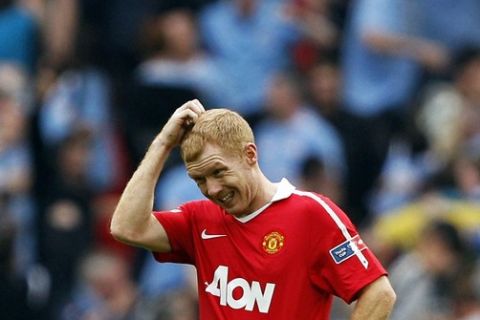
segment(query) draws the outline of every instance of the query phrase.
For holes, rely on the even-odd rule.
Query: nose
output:
[[[207,178],[206,181],[206,192],[209,197],[216,197],[219,193],[221,191],[222,187],[218,180],[217,180],[213,178]]]

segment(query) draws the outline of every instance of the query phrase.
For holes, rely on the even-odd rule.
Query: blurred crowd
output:
[[[167,320],[196,320],[196,275],[190,266],[156,263],[148,252],[130,248],[113,241],[109,233],[109,220],[123,187],[150,143],[172,112],[186,100],[198,97],[207,108],[228,107],[240,112],[254,128],[261,166],[272,181],[286,177],[299,188],[323,193],[339,203],[364,235],[364,239],[387,267],[398,298],[392,319],[480,320],[480,38],[480,1],[476,0],[16,0],[0,0],[0,279],[0,319]],[[183,202],[202,197],[175,152],[156,186],[155,210],[171,209]],[[350,307],[336,300],[332,320],[345,320]]]

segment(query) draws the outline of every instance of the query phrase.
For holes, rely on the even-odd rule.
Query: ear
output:
[[[257,148],[255,144],[253,143],[247,143],[245,147],[244,152],[246,159],[247,163],[252,164],[250,165],[256,164],[258,160],[257,155]]]

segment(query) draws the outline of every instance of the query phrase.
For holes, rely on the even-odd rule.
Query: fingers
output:
[[[191,100],[182,105],[177,111],[190,110],[191,110],[197,114],[198,115],[199,115],[204,112],[205,112],[205,109],[198,99],[193,99],[195,100]]]
[[[196,106],[200,113],[201,113],[205,112],[205,108],[204,107],[200,102],[198,99],[195,99],[192,101],[195,106]]]
[[[183,126],[187,127],[191,127],[197,120],[200,115],[205,111],[205,109],[198,99],[194,99],[187,102],[175,111],[174,115],[177,119],[181,119]]]
[[[183,116],[184,122],[184,126],[188,128],[189,128],[195,124],[199,116],[199,114],[189,109],[187,109],[183,111],[184,113],[184,118]]]

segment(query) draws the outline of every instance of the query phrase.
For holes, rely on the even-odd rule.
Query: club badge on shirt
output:
[[[367,248],[366,244],[365,244],[358,234],[352,238],[342,243],[330,250],[330,253],[335,263],[339,264],[345,261],[356,254],[356,252],[359,252]],[[358,251],[354,249],[357,247]]]
[[[274,254],[278,252],[283,248],[284,244],[285,236],[280,233],[280,232],[275,231],[267,234],[264,237],[262,244],[264,251],[270,254]]]

